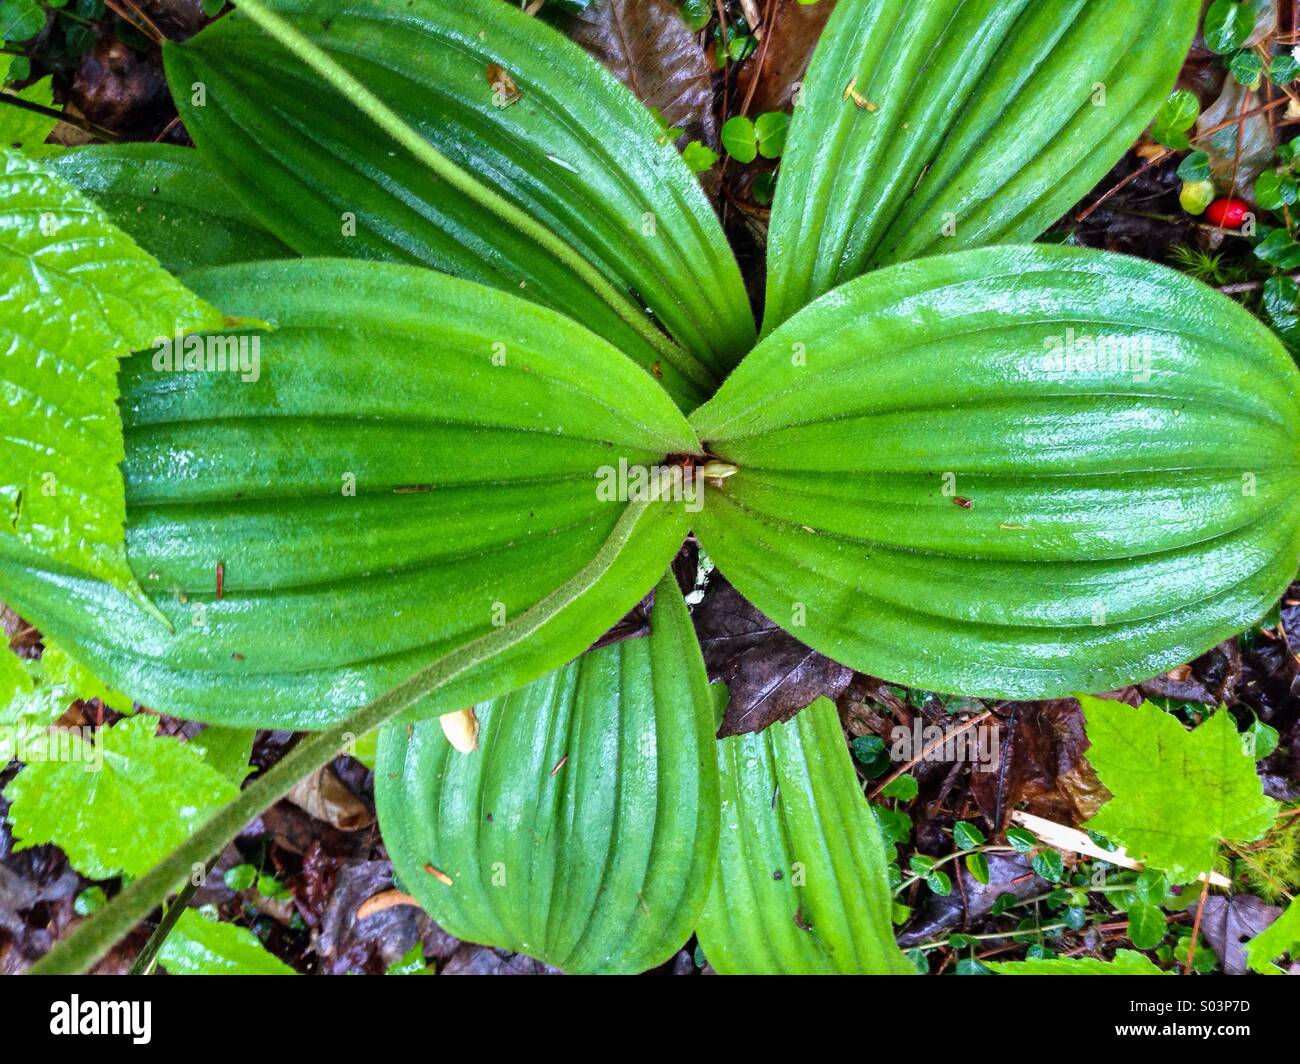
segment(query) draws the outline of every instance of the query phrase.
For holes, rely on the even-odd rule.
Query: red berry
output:
[[[1225,198],[1214,200],[1206,210],[1206,216],[1210,223],[1216,226],[1229,229],[1237,229],[1241,227],[1250,208],[1246,202],[1237,198]]]

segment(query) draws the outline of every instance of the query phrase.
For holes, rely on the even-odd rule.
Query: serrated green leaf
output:
[[[209,726],[190,739],[188,744],[202,753],[208,764],[236,785],[240,785],[254,770],[250,763],[253,744],[257,734],[255,729]]]
[[[108,217],[171,272],[181,274],[203,267],[295,257],[292,251],[263,228],[193,150],[162,144],[135,143],[131,144],[86,146],[39,155],[44,165],[83,192],[104,210]]]
[[[770,334],[691,420],[709,452],[739,469],[707,493],[694,527],[710,557],[748,599],[805,643],[851,668],[913,687],[995,697],[1045,698],[1116,687],[1172,668],[1247,627],[1271,607],[1293,576],[1300,545],[1300,372],[1270,331],[1222,294],[1152,263],[1075,248],[992,248],[903,264],[841,287]]]
[[[683,160],[693,173],[701,173],[709,170],[718,162],[719,155],[699,140],[688,143],[682,152]]]
[[[183,717],[230,725],[320,729],[439,657],[542,605],[595,558],[626,510],[639,512],[629,540],[602,578],[539,625],[535,635],[441,690],[427,712],[442,713],[521,686],[578,655],[654,586],[689,527],[685,492],[667,501],[628,502],[636,483],[619,483],[620,462],[632,472],[659,467],[670,454],[699,452],[689,426],[661,388],[609,345],[559,314],[488,288],[413,267],[353,261],[302,260],[224,268],[189,275],[194,288],[234,313],[278,326],[260,339],[257,381],[236,374],[157,371],[147,351],[123,366],[130,557],[176,630],[149,623],[123,598],[35,567],[0,572],[0,593],[25,616],[72,647],[101,675],[145,704]],[[220,562],[224,595],[215,593]]]
[[[1245,946],[1248,966],[1257,974],[1285,974],[1284,970],[1273,962],[1286,953],[1295,961],[1300,961],[1300,900],[1292,900],[1280,916],[1264,931],[1247,942]]]
[[[1300,60],[1290,53],[1282,53],[1272,57],[1269,66],[1269,77],[1277,86],[1285,86],[1300,77]]]
[[[119,465],[123,456],[121,421],[116,405],[118,361],[124,355],[176,330],[220,326],[222,315],[177,283],[70,185],[15,152],[0,149],[0,239],[5,253],[0,260],[0,327],[7,336],[0,372],[0,397],[8,411],[0,437],[0,584],[12,563],[38,560],[61,572],[84,574],[142,598],[124,551],[124,493]]]
[[[709,897],[697,925],[697,936],[711,965],[721,974],[914,974],[916,969],[895,945],[891,920],[892,902],[881,830],[862,794],[848,754],[835,705],[822,697],[789,721],[776,724],[759,733],[726,738],[717,744],[722,783],[722,833],[718,865]]]
[[[1114,960],[1107,961],[1086,957],[1017,961],[985,962],[998,975],[1168,975],[1172,973],[1161,970],[1144,955],[1135,951],[1122,949],[1116,952]]]
[[[233,924],[208,919],[193,909],[183,912],[159,952],[158,963],[170,975],[296,975],[295,970],[269,952],[251,931]]]
[[[0,104],[0,146],[20,150],[28,150],[43,143],[57,123],[57,119],[13,107]],[[21,99],[48,107],[53,107],[52,78],[48,76],[12,94]]]
[[[0,763],[12,759],[25,760],[27,751],[44,749],[47,729],[77,700],[99,699],[108,707],[127,714],[132,712],[132,700],[108,688],[47,637],[43,656],[36,661],[24,662],[6,647],[0,645]]]
[[[435,721],[384,730],[375,799],[386,844],[402,882],[441,927],[460,938],[526,953],[573,973],[636,973],[665,962],[689,937],[716,859],[719,812],[712,695],[688,613],[671,572],[658,585],[650,635],[599,649],[521,690],[479,708],[480,749],[467,755],[452,749]]]
[[[618,286],[630,306],[640,299],[685,349],[667,355],[637,332],[563,262],[431,172],[237,10],[182,44],[167,44],[164,54],[173,95],[200,151],[269,230],[300,253],[373,258],[428,265],[519,294],[575,318],[661,377],[663,385],[687,407],[698,403],[753,342],[754,327],[738,265],[700,185],[646,108],[590,56],[550,27],[497,0],[294,0],[276,5],[277,12],[362,82],[435,149],[556,234]],[[203,106],[195,106],[195,84],[204,86]]]
[[[1196,30],[1200,0],[1141,3],[1124,0],[1062,0],[1048,4],[1019,0],[972,0],[957,6],[925,0],[839,0],[821,37],[795,110],[771,219],[765,334],[813,299],[876,266],[942,252],[1036,238],[1094,186],[1132,145],[1169,92]],[[1143,61],[1133,61],[1133,41],[1143,41]]]
[[[1136,948],[1142,950],[1154,949],[1164,939],[1166,932],[1166,920],[1162,911],[1154,905],[1142,901],[1138,901],[1128,907],[1127,913],[1129,920],[1128,929],[1129,937]]]
[[[1124,847],[1131,858],[1165,872],[1173,883],[1185,883],[1211,870],[1223,842],[1252,842],[1262,837],[1275,819],[1279,803],[1265,796],[1253,759],[1245,750],[1230,713],[1221,710],[1189,733],[1176,718],[1145,701],[1138,709],[1113,701],[1081,696],[1090,746],[1085,754],[1112,797],[1085,826],[1102,833]]]
[[[194,832],[212,811],[234,798],[239,789],[205,762],[201,752],[174,738],[154,738],[160,719],[143,714],[98,731],[94,740],[66,734],[57,748],[69,756],[62,760],[30,760],[3,792],[10,803],[8,814],[16,850],[51,842],[60,847],[76,869],[92,880],[145,873]]]
[[[1233,56],[1229,62],[1229,70],[1239,84],[1253,89],[1257,88],[1264,72],[1264,59],[1253,51],[1242,51]]]

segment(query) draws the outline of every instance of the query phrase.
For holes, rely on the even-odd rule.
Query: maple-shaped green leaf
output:
[[[1252,757],[1248,755],[1231,716],[1222,710],[1190,732],[1176,718],[1145,701],[1138,709],[1116,701],[1080,696],[1090,745],[1086,755],[1112,797],[1085,826],[1123,846],[1131,857],[1167,874],[1172,882],[1185,883],[1212,869],[1223,841],[1251,842],[1262,837],[1275,819],[1279,804],[1265,795]]]
[[[159,965],[170,975],[296,975],[295,970],[268,951],[252,932],[236,925],[205,918],[200,912],[191,909],[183,912],[160,950]]]
[[[222,315],[183,287],[71,185],[16,152],[0,148],[0,366],[0,407],[5,411],[0,433],[0,577],[7,558],[30,559],[34,552],[46,561],[112,583],[144,600],[126,559],[124,486],[119,466],[125,453],[118,404],[118,359],[177,331],[221,327]]]
[[[57,119],[0,103],[0,147],[28,150],[44,142],[57,123]],[[52,77],[47,76],[20,90],[0,90],[26,101],[48,107],[53,107]],[[12,63],[13,57],[0,53],[0,83],[4,80]]]
[[[207,762],[221,774],[238,786],[255,770],[250,763],[253,744],[257,734],[256,729],[221,726],[209,726],[189,740],[189,745],[201,752]]]
[[[984,962],[995,974],[1006,975],[1167,975],[1172,974],[1159,968],[1143,954],[1135,951],[1122,949],[1117,951],[1113,961],[1105,961],[1094,958],[1058,958],[1002,962]]]
[[[11,804],[8,815],[17,850],[49,842],[62,848],[73,865],[87,877],[97,879],[144,874],[193,833],[217,807],[236,798],[239,787],[206,762],[200,750],[174,738],[154,738],[160,719],[143,714],[98,731],[96,738],[83,739],[81,735],[57,730],[50,732],[49,760],[33,756],[3,792]]]
[[[1300,961],[1300,899],[1294,899],[1279,917],[1263,932],[1246,943],[1247,962],[1252,971],[1261,974],[1285,974],[1285,970],[1273,962],[1284,954],[1289,955],[1294,961]]]
[[[12,759],[25,760],[24,753],[34,744],[41,744],[46,730],[77,700],[99,699],[106,707],[128,714],[134,709],[129,698],[109,688],[47,637],[45,651],[40,659],[25,662],[4,645],[0,643],[0,764]]]

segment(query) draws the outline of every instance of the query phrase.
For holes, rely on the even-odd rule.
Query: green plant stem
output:
[[[977,847],[959,850],[935,862],[926,874],[914,874],[909,878],[900,883],[898,887],[894,888],[894,893],[898,894],[913,884],[924,880],[931,872],[964,856],[978,852],[989,853],[998,853],[1015,852],[1014,846],[982,845]]]
[[[709,390],[717,386],[712,374],[688,352],[656,328],[638,305],[560,237],[439,152],[384,102],[331,57],[278,14],[271,11],[258,0],[235,0],[236,6],[268,34],[324,78],[337,91],[450,186],[524,234],[574,272],[607,304],[665,359],[695,383]]]
[[[506,624],[449,653],[325,731],[309,735],[230,803],[220,809],[166,859],[137,880],[30,968],[31,974],[75,974],[88,970],[139,922],[166,900],[180,882],[222,850],[247,823],[284,796],[303,778],[338,755],[351,739],[385,723],[475,667],[529,638],[558,614],[576,603],[614,564],[652,503],[641,501],[629,503],[593,560],[564,584]]]
[[[1023,937],[1047,931],[1063,929],[1068,926],[1063,922],[1052,924],[1044,925],[1033,930],[1019,930],[995,933],[965,934],[959,936],[966,940],[979,941]],[[930,950],[949,946],[950,938],[922,944],[914,948],[921,950]]]
[[[215,865],[218,858],[214,857],[207,862],[202,876],[192,876],[189,881],[177,894],[170,905],[166,909],[159,923],[141,951],[134,960],[128,972],[129,975],[144,975],[152,972],[158,955],[167,938],[191,900],[203,884]]]
[[[0,104],[17,108],[67,123],[108,142],[117,143],[121,142],[121,137],[78,116],[68,114],[62,111],[29,101],[7,92],[0,92]]]

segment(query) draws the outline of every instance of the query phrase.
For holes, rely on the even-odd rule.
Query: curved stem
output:
[[[691,354],[657,329],[638,305],[560,237],[438,151],[392,109],[324,51],[282,17],[266,8],[259,0],[233,0],[239,9],[314,71],[447,184],[527,236],[581,278],[603,300],[668,362],[697,384],[710,390],[717,385],[710,373]]]
[[[342,752],[350,739],[383,724],[469,671],[530,637],[562,611],[575,604],[614,565],[652,503],[642,501],[629,503],[593,560],[568,581],[508,623],[447,654],[327,730],[307,736],[282,759],[201,826],[196,833],[61,942],[30,969],[31,974],[73,974],[86,971],[175,890],[176,885],[203,866],[237,836],[242,827],[289,792],[297,782]]]

